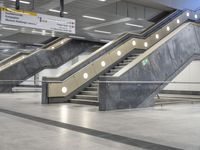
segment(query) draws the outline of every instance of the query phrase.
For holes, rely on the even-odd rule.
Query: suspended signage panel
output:
[[[24,27],[28,27],[37,29],[41,29],[59,32],[73,34],[75,34],[75,20],[71,19],[57,17],[48,15],[40,14],[32,12],[29,12],[17,10],[6,8],[1,8],[1,23],[3,24],[19,26]]]

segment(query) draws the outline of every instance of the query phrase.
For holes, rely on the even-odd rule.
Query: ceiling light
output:
[[[107,43],[111,41],[109,40],[102,39],[99,41],[104,42],[106,42]]]
[[[189,11],[188,13],[187,11],[186,16],[189,17],[190,15]]]
[[[71,38],[81,39],[85,39],[85,37],[77,36],[68,36]]]
[[[7,40],[1,40],[1,42],[10,43],[15,43],[15,44],[19,42],[15,41]]]
[[[56,49],[54,48],[56,47],[51,47],[52,50]]]
[[[105,21],[105,19],[91,16],[83,15],[82,17],[95,20],[104,21]]]
[[[20,0],[20,3],[26,4],[30,4],[30,2],[26,1]],[[16,0],[15,0],[11,0],[9,1],[16,2]]]
[[[50,12],[54,12],[58,13],[62,12],[60,10],[50,9],[49,10]],[[64,14],[68,14],[68,12],[63,12]]]
[[[97,1],[106,2],[106,0],[105,0],[99,0]]]
[[[98,30],[94,30],[94,32],[106,34],[111,34],[111,32]]]
[[[198,15],[196,13],[194,17],[195,17],[196,20],[198,17]]]
[[[6,30],[17,31],[20,29],[13,28],[3,27],[2,29]]]
[[[130,26],[141,28],[144,28],[144,26],[135,24],[127,23],[125,23],[125,25]]]

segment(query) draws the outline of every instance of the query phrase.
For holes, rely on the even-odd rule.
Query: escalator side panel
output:
[[[120,81],[166,81],[171,80],[189,64],[192,60],[196,59],[195,55],[200,55],[200,48],[198,40],[200,35],[200,29],[198,26],[198,33],[197,31],[197,27],[193,25],[190,25],[185,28],[179,32],[173,37],[159,47],[152,53],[147,57],[148,63],[144,64],[141,62],[136,65],[121,76],[117,78],[109,78],[101,79],[101,81],[109,80]],[[168,84],[160,85],[162,84],[139,84],[125,83],[127,84],[119,83],[100,83],[99,88],[99,96],[100,110],[108,110],[119,109],[132,108],[149,107],[154,105],[154,96],[163,88]]]

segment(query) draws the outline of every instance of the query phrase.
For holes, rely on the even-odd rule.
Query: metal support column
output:
[[[63,14],[64,10],[64,0],[60,0],[60,17],[64,17],[64,12]]]
[[[16,0],[15,6],[16,10],[19,10],[20,8],[20,0]]]

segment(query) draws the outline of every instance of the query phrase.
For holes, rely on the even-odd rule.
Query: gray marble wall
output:
[[[200,54],[200,28],[194,25],[190,25],[178,33],[172,38],[162,45],[160,47],[147,57],[148,62],[145,66],[140,62],[135,66],[134,66],[124,74],[117,78],[112,77],[106,78],[100,78],[100,81],[170,81],[179,73],[194,59]],[[100,83],[99,88],[99,95],[100,107],[99,105],[100,110],[126,109],[130,108],[149,107],[154,105],[154,101],[153,97],[166,85],[162,84],[142,84],[120,83]]]
[[[36,74],[42,70],[48,68],[56,68],[60,66],[81,53],[90,49],[97,45],[99,46],[103,44],[93,42],[78,40],[71,40],[71,41],[64,45],[53,51],[40,51],[18,63],[13,65],[10,67],[2,71],[0,71],[0,80],[2,80],[0,83],[0,92],[11,92],[12,87],[13,87],[21,83],[21,81],[8,82],[8,81],[4,82],[2,81],[9,80],[25,80]]]

